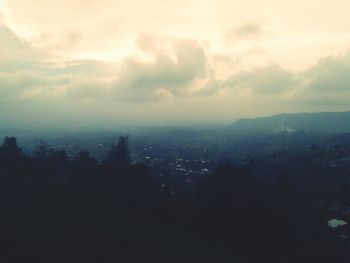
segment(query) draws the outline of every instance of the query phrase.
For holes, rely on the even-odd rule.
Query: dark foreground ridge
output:
[[[251,159],[241,166],[225,161],[206,176],[196,181],[192,192],[170,192],[166,186],[159,187],[152,176],[152,172],[144,163],[133,163],[129,156],[128,137],[121,136],[117,145],[113,145],[104,161],[98,162],[86,151],[82,151],[72,159],[68,158],[65,151],[52,149],[46,143],[40,143],[31,156],[27,155],[18,147],[16,137],[6,137],[0,149],[0,199],[1,213],[0,222],[1,244],[0,262],[163,262],[299,262],[303,263],[318,262],[350,262],[349,243],[350,229],[345,226],[340,228],[327,226],[328,219],[345,220],[350,216],[350,209],[344,204],[350,201],[349,184],[328,186],[326,179],[321,176],[317,182],[308,182],[299,187],[288,177],[282,173],[269,183],[257,182],[255,174],[255,162]]]

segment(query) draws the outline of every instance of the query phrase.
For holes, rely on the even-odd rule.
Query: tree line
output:
[[[307,211],[307,204],[313,200],[298,192],[289,178],[282,177],[270,184],[261,184],[257,182],[254,171],[255,163],[251,159],[244,165],[239,166],[225,160],[206,177],[198,180],[192,193],[172,193],[163,188],[161,192],[156,186],[151,169],[142,163],[133,163],[130,157],[127,136],[121,136],[117,144],[112,146],[105,159],[101,162],[96,161],[87,151],[81,151],[73,159],[69,159],[65,151],[52,149],[47,143],[39,143],[31,156],[24,153],[14,137],[6,137],[0,149],[0,202],[2,214],[0,218],[1,238],[6,253],[1,253],[2,262],[23,262],[23,260],[34,259],[38,262],[237,262],[327,262],[332,259],[342,263],[349,259],[343,250],[328,246],[328,242],[321,242],[320,237],[328,237],[328,232],[321,220],[323,215]]]

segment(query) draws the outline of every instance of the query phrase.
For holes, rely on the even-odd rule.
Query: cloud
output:
[[[58,97],[73,101],[130,101],[138,102],[155,101],[172,97],[208,97],[229,93],[238,98],[242,96],[248,98],[261,96],[274,98],[287,97],[292,101],[312,106],[325,104],[336,107],[337,103],[344,104],[344,98],[350,95],[350,52],[344,55],[329,57],[321,60],[315,65],[304,71],[290,71],[272,62],[267,66],[256,67],[244,70],[239,70],[240,61],[228,54],[211,54],[205,46],[196,40],[166,37],[152,34],[139,34],[135,42],[141,53],[137,53],[114,63],[91,60],[55,61],[46,52],[34,47],[26,41],[19,38],[9,29],[4,25],[0,25],[0,51],[3,55],[0,60],[0,93],[2,101],[16,98],[25,99],[44,99]],[[242,27],[240,32],[253,33],[254,29],[247,27]]]
[[[305,77],[309,83],[310,90],[317,92],[350,92],[350,52],[342,56],[334,57],[329,57],[321,60],[317,65],[313,67],[305,73]]]
[[[192,83],[198,78],[205,77],[206,71],[206,58],[205,51],[198,41],[186,39],[162,39],[162,41],[155,37],[141,34],[136,41],[147,58],[145,59],[138,55],[126,58],[118,63],[113,63],[90,60],[56,61],[49,56],[42,56],[46,53],[35,48],[25,41],[20,39],[10,30],[5,26],[1,26],[0,31],[0,52],[5,52],[11,47],[11,56],[0,59],[0,92],[2,101],[17,99],[40,100],[57,97],[78,101],[97,100],[112,100],[145,101],[156,100],[166,97],[185,94]],[[27,55],[22,57],[23,53]]]
[[[249,40],[253,39],[255,40],[262,35],[263,31],[260,25],[252,23],[246,23],[239,26],[234,26],[229,29],[226,33],[226,40],[227,44],[232,44],[240,40]]]
[[[204,41],[164,34],[153,33],[139,33],[133,37],[130,47],[131,52],[125,52],[121,59],[115,59],[113,63],[84,59],[61,59],[19,37],[4,24],[0,24],[0,111],[3,116],[13,113],[13,117],[22,120],[33,111],[35,116],[40,116],[48,107],[52,115],[64,119],[66,115],[89,119],[95,111],[101,117],[114,119],[116,113],[127,112],[126,120],[130,117],[143,121],[143,116],[155,119],[160,116],[167,120],[166,114],[172,115],[175,119],[205,118],[203,112],[212,118],[231,118],[232,114],[249,114],[253,115],[278,112],[286,110],[316,110],[329,109],[336,110],[346,108],[348,104],[347,100],[350,96],[350,53],[338,56],[331,56],[322,60],[305,70],[291,70],[276,62],[271,64],[272,59],[265,47],[253,46],[245,47],[235,53],[230,51],[234,46],[229,50],[221,50]],[[84,30],[78,31],[74,29],[64,32],[67,38],[59,45],[63,48],[79,49],[81,45],[89,47],[85,42],[93,35]],[[246,24],[233,29],[232,33],[236,39],[255,39],[260,37],[263,31],[258,25]],[[103,34],[114,31],[108,29],[101,35],[97,34],[91,46],[95,45],[97,41],[104,41]],[[113,49],[120,49],[117,44]],[[209,110],[208,105],[216,111]]]
[[[240,38],[245,38],[260,35],[262,31],[259,25],[255,24],[245,24],[235,29],[234,32],[235,35]]]
[[[34,48],[30,43],[24,40],[19,38],[5,25],[1,23],[1,16],[0,19],[0,62],[16,60],[37,59],[43,59],[47,58],[48,54],[44,51],[39,49]]]
[[[344,109],[348,109],[349,105],[348,100],[350,96],[350,52],[345,53],[347,54],[337,56],[329,57],[322,59],[314,66],[299,74],[300,82],[300,91],[295,97],[304,103],[317,108],[324,107],[338,109],[336,108]]]
[[[203,47],[196,41],[185,39],[167,39],[162,42],[158,43],[158,39],[141,34],[137,41],[147,59],[138,56],[130,57],[124,59],[118,63],[111,63],[92,60],[56,61],[27,42],[18,38],[14,33],[5,26],[0,26],[0,52],[5,53],[10,46],[12,53],[7,57],[0,57],[0,92],[2,101],[17,99],[41,100],[56,97],[65,97],[72,100],[118,100],[141,101],[157,100],[169,96],[174,96],[186,93],[189,86],[198,78],[205,76],[206,66],[206,56]]]
[[[209,78],[200,89],[194,93],[194,95],[199,96],[211,96],[219,94],[220,92],[223,88],[223,82],[222,80],[218,80],[214,78]]]
[[[34,47],[26,41],[17,37],[6,25],[2,24],[0,27],[0,99],[3,104],[6,102],[19,103],[18,100],[38,100],[51,97],[65,96],[69,89],[89,80],[92,83],[102,79],[110,77],[115,68],[111,63],[106,63],[88,60],[82,61],[69,61],[71,62],[56,61],[46,52]]]
[[[149,45],[150,38],[142,42],[144,49],[151,58],[151,61],[144,61],[139,58],[128,58],[123,61],[123,67],[117,78],[113,84],[115,96],[123,99],[140,101],[155,100],[166,95],[180,95],[186,93],[188,86],[198,78],[204,77],[206,73],[206,59],[205,52],[199,43],[195,41],[186,39],[176,39],[171,41],[169,53],[164,53],[161,48],[154,48],[154,45]]]
[[[241,71],[228,77],[221,85],[216,85],[218,90],[227,87],[237,94],[248,94],[262,99],[267,96],[274,99],[277,104],[280,101],[286,102],[303,107],[306,110],[323,110],[327,109],[340,110],[349,108],[348,98],[350,97],[350,51],[343,55],[333,56],[322,59],[315,65],[303,71],[287,71],[280,66],[275,64],[270,64],[269,66],[254,68],[249,70]]]
[[[296,110],[346,110],[349,106],[348,99],[350,96],[350,51],[343,55],[333,56],[322,59],[315,65],[303,71],[289,71],[276,64],[271,64],[267,66],[252,68],[248,70],[242,70],[230,75],[224,80],[218,80],[214,78],[209,79],[197,94],[203,96],[210,96],[218,94],[223,91],[228,92],[237,98],[245,98],[252,101],[257,100],[272,100],[276,103],[287,103],[294,106]]]
[[[49,76],[41,73],[31,72],[24,72],[20,73],[0,73],[0,93],[1,97],[0,100],[15,100],[23,97],[26,97],[25,94],[35,94],[39,95],[37,91],[42,90],[41,94],[42,93],[48,94],[52,91],[54,87],[63,86],[69,83],[69,79],[63,76]]]
[[[101,1],[89,0],[84,1],[78,0],[64,0],[60,1],[42,0],[38,1],[30,0],[20,2],[8,0],[0,3],[0,10],[3,14],[3,18],[6,23],[15,33],[28,41],[37,47],[43,48],[56,55],[67,57],[71,59],[81,59],[85,55],[91,53],[90,57],[94,57],[97,53],[104,55],[105,50],[113,50],[115,47],[125,43],[125,39],[129,33],[123,20],[117,15],[112,15],[116,8],[114,1],[110,0],[99,0]]]
[[[223,85],[228,87],[237,91],[248,90],[253,93],[265,95],[271,95],[283,93],[293,87],[297,84],[294,78],[293,74],[287,71],[281,67],[275,64],[271,64],[266,67],[254,68],[250,70],[241,71],[227,78]]]

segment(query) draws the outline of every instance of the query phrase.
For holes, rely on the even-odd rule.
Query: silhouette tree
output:
[[[247,172],[245,167],[240,167],[228,161],[220,165],[203,181],[198,184],[197,189],[197,202],[198,210],[197,215],[198,229],[199,235],[203,235],[210,243],[213,240],[220,240],[220,245],[230,249],[235,248],[243,251],[243,249],[249,247],[250,239],[247,235],[247,229],[253,230],[255,225],[254,218],[257,218],[256,211],[256,201],[255,176]]]
[[[48,143],[44,141],[39,141],[41,142],[37,143],[33,153],[33,159],[36,166],[37,170],[36,174],[42,177],[38,180],[49,182],[56,181],[60,181],[64,180],[65,173],[69,162],[68,156],[64,150],[54,150]]]
[[[129,166],[130,166],[131,162],[130,157],[128,139],[129,141],[129,137],[128,135],[126,136],[120,136],[119,141],[116,147],[112,150],[112,154],[118,164]]]
[[[15,137],[5,137],[2,147],[0,147],[0,172],[1,180],[0,184],[2,189],[0,192],[6,192],[11,195],[15,194],[19,191],[25,191],[29,189],[33,186],[32,168],[31,165],[30,158],[23,153],[22,149],[18,147],[17,140]]]
[[[143,194],[148,192],[153,189],[153,184],[152,171],[143,163],[139,163],[134,165],[133,164],[131,171],[131,180],[130,182],[135,190],[140,194]]]
[[[4,141],[2,147],[0,148],[1,150],[0,152],[3,157],[12,158],[18,158],[18,157],[23,155],[22,149],[18,147],[17,140],[15,137],[10,137],[6,136],[4,139]]]
[[[240,167],[231,163],[232,162],[227,161],[216,168],[208,177],[204,186],[205,195],[213,201],[216,200],[221,203],[225,203],[229,202],[230,204],[237,203],[237,204],[242,202],[242,197],[245,201],[249,200],[252,193],[255,189],[255,175],[247,171],[244,167]]]
[[[76,157],[73,160],[70,165],[68,178],[70,182],[77,185],[82,184],[90,183],[93,180],[97,173],[97,161],[92,157],[91,157],[89,152],[85,151],[80,151]]]
[[[104,164],[105,172],[110,175],[115,174],[119,174],[126,175],[126,173],[128,173],[131,166],[131,161],[130,157],[128,141],[129,137],[127,136],[120,136],[119,140],[117,145],[112,145],[112,147],[106,159],[105,158]]]
[[[1,174],[1,170],[6,173],[9,174],[20,173],[18,172],[25,169],[25,167],[24,166],[28,164],[26,161],[26,157],[21,148],[18,147],[17,143],[17,139],[14,137],[5,137],[2,147],[0,147],[0,167],[2,167],[2,169],[0,169]]]
[[[33,153],[33,157],[37,160],[44,161],[46,161],[52,153],[53,151],[53,150],[47,142],[43,141],[38,141],[36,145]]]

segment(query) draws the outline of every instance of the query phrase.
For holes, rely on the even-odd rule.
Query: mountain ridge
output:
[[[289,113],[281,113],[281,114],[263,117],[249,118],[240,119],[228,126],[228,130],[236,132],[249,132],[253,133],[264,132],[276,132],[274,133],[283,132],[319,132],[342,133],[350,132],[350,111],[344,111],[342,112],[311,112]]]

